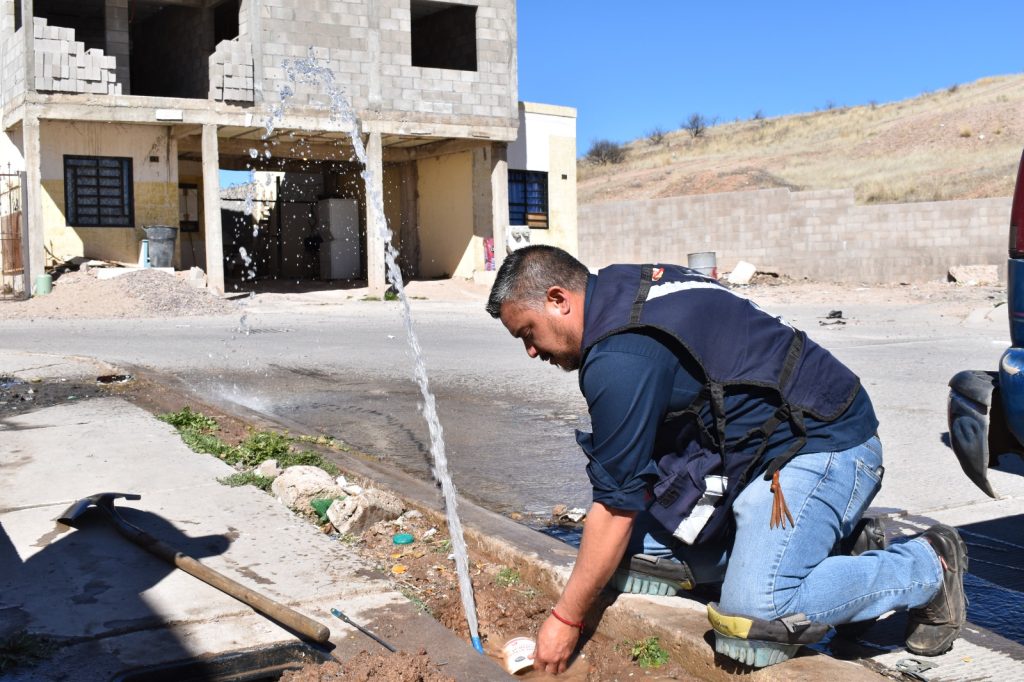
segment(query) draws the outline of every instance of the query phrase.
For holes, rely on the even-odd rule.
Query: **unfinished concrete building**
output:
[[[47,261],[81,257],[137,263],[146,225],[178,227],[174,267],[202,266],[213,289],[246,277],[366,280],[372,290],[384,290],[384,240],[373,228],[375,218],[348,135],[352,126],[330,113],[324,85],[291,79],[298,59],[327,69],[353,106],[377,191],[385,197],[384,210],[406,277],[469,276],[498,266],[509,240],[510,186],[516,195],[511,210],[533,241],[556,243],[575,251],[575,113],[572,109],[524,109],[517,101],[516,9],[514,0],[0,0],[0,46],[3,56],[0,102],[0,162],[24,173],[23,239],[27,239],[28,273],[42,273]],[[529,170],[526,153],[510,178],[507,150],[531,112],[572,125],[536,126],[550,141],[550,159]],[[241,228],[231,211],[222,212],[220,170],[266,171],[274,187],[253,193]]]

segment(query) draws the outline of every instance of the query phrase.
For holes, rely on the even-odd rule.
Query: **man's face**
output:
[[[522,340],[528,355],[532,358],[539,358],[567,371],[579,369],[581,351],[582,333],[582,312],[574,309],[568,301],[548,296],[542,309],[529,308],[521,305],[507,303],[502,306],[500,319],[513,336]]]

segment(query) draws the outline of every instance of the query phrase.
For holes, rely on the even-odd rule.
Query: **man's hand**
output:
[[[625,550],[636,512],[613,509],[595,501],[587,515],[582,535],[580,549],[571,575],[555,609],[564,618],[572,622],[582,622],[597,596],[613,574]],[[534,668],[554,674],[563,672],[580,636],[580,630],[550,615],[539,630],[534,660]]]
[[[534,669],[554,674],[559,674],[567,668],[568,661],[574,650],[581,632],[575,627],[563,623],[550,615],[543,624],[537,636],[537,644],[534,656]]]

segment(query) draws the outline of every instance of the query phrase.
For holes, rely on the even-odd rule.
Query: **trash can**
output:
[[[150,265],[155,268],[166,267],[172,267],[177,233],[177,228],[163,225],[144,226],[147,239]]]
[[[699,252],[687,254],[688,261],[687,266],[709,277],[716,279],[718,278],[716,252]]]

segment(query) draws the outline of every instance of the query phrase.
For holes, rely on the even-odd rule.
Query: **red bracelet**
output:
[[[556,610],[552,607],[551,613],[557,620],[566,625],[577,628],[582,632],[584,628],[584,622],[573,622],[565,618],[558,614]]]

